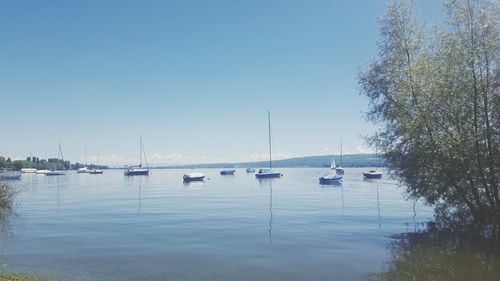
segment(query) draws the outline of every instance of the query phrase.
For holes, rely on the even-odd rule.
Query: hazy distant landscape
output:
[[[329,167],[332,159],[332,155],[322,155],[318,156],[308,156],[277,160],[273,160],[273,167],[280,168],[297,168],[302,167],[306,168]],[[268,161],[260,161],[252,163],[250,162],[226,163],[212,163],[200,164],[178,165],[156,165],[151,168],[162,168],[167,169],[184,168],[235,168],[258,167],[268,167],[269,163]],[[374,154],[351,154],[342,156],[342,167],[372,167],[383,166],[383,161]],[[340,156],[336,156],[335,159],[337,165],[341,165]]]

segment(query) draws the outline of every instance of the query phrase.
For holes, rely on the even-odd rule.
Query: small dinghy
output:
[[[206,176],[202,173],[186,173],[188,174],[184,174],[183,179],[184,182],[199,181],[203,181],[205,177]]]
[[[371,171],[364,172],[362,173],[364,178],[367,179],[378,179],[382,178],[382,172],[380,172],[376,170],[369,170]]]
[[[259,169],[259,171],[255,174],[256,178],[279,178],[283,175],[279,172],[276,172],[271,169]]]
[[[235,171],[234,169],[229,169],[227,170],[222,170],[220,173],[220,175],[234,175]]]

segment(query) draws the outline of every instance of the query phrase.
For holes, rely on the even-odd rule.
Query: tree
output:
[[[359,76],[360,92],[370,100],[370,108],[367,114],[368,119],[383,126],[370,141],[382,149],[392,175],[405,185],[408,196],[413,199],[422,198],[427,204],[435,206],[440,219],[461,217],[460,223],[471,223],[481,225],[495,225],[494,232],[499,237],[500,225],[500,67],[500,10],[498,2],[485,0],[454,0],[444,3],[449,18],[447,23],[432,32],[426,32],[414,13],[412,1],[392,1],[380,23],[381,39],[379,43],[379,56]]]

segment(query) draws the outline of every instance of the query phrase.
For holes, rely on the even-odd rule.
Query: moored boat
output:
[[[270,111],[268,111],[268,136],[269,156],[269,168],[263,169],[261,168],[255,175],[255,177],[260,179],[265,178],[279,178],[282,176],[281,172],[275,171],[272,170],[272,156],[271,135],[271,128]]]
[[[199,181],[203,181],[205,177],[206,176],[202,173],[188,173],[183,175],[183,180],[184,182]]]
[[[84,166],[86,167],[79,168],[77,171],[77,173],[89,173],[89,171],[88,167]]]
[[[342,183],[343,177],[340,175],[332,173],[330,173],[326,175],[319,178],[319,183],[323,185],[333,185]]]
[[[103,174],[103,170],[97,169],[92,169],[87,172],[90,174]]]
[[[40,174],[44,175],[49,172],[52,172],[49,170],[38,170],[37,169],[36,174]]]
[[[249,173],[254,173],[255,172],[255,168],[250,168],[250,167],[246,169],[246,172]]]
[[[47,176],[59,176],[67,174],[63,171],[57,170],[53,170],[55,171],[49,171],[44,174]]]
[[[149,170],[147,169],[142,168],[142,166],[138,166],[140,167],[130,167],[125,170],[124,174],[127,176],[148,175],[149,175]]]
[[[23,168],[19,171],[22,173],[36,173],[37,169],[35,168]]]
[[[226,169],[228,170],[224,170],[220,171],[220,175],[234,175],[235,171],[234,169]]]
[[[382,178],[382,172],[380,172],[376,170],[370,170],[366,172],[364,172],[362,173],[364,178],[367,179],[378,179]]]
[[[271,169],[259,169],[259,171],[254,175],[258,178],[279,178],[283,175],[279,172],[276,172]]]
[[[149,172],[147,160],[146,156],[144,152],[144,149],[142,141],[142,134],[140,137],[140,164],[139,166],[135,166],[129,167],[124,171],[124,175],[127,176],[134,176],[145,175],[145,176],[149,175]],[[146,163],[146,168],[142,168],[142,161],[143,155]]]

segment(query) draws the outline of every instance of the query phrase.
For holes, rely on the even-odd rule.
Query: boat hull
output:
[[[37,169],[33,168],[23,168],[22,170],[21,168],[21,173],[36,173]]]
[[[256,178],[260,178],[258,179],[265,178],[279,178],[283,175],[279,172],[276,172],[272,173],[257,173],[255,174]]]
[[[91,174],[103,174],[103,171],[101,170],[92,170],[87,173]]]
[[[324,178],[320,178],[319,181],[320,184],[323,185],[338,185],[342,183],[342,178],[336,179],[330,179]]]
[[[183,180],[185,183],[190,182],[199,181],[197,182],[204,181],[205,176],[201,176],[195,177],[184,176],[183,179]]]
[[[255,168],[247,168],[246,171],[248,173],[254,173],[255,172]]]
[[[149,170],[127,170],[124,172],[125,176],[148,176],[149,174]]]
[[[221,171],[220,174],[221,175],[234,175],[235,171],[236,170],[223,170],[225,171]]]
[[[382,178],[382,173],[373,173],[363,172],[363,177],[366,179],[378,179]]]

